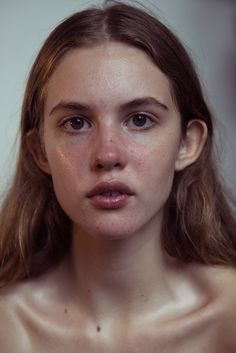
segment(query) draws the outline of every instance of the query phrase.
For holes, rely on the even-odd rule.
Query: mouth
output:
[[[125,184],[121,182],[115,181],[110,181],[108,182],[101,182],[96,185],[86,196],[90,199],[92,203],[96,208],[107,209],[115,209],[122,208],[128,203],[130,198],[134,196],[134,192]]]

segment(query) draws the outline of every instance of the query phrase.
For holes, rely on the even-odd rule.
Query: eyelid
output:
[[[71,130],[70,128],[66,128],[65,125],[70,123],[72,119],[74,119],[78,118],[82,120],[88,124],[90,129],[92,124],[90,120],[82,115],[78,114],[74,114],[70,116],[65,117],[65,118],[61,119],[63,120],[59,123],[59,126],[72,133],[78,133],[88,129],[89,128],[74,129],[71,126]]]
[[[142,111],[135,111],[133,112],[128,115],[126,120],[128,120],[128,119],[133,117],[134,116],[141,115],[145,116],[151,120],[155,121],[153,120],[157,119],[153,113]]]
[[[125,121],[125,125],[128,126],[129,121],[136,116],[141,115],[141,116],[145,116],[151,122],[149,126],[139,126],[141,127],[136,126],[136,128],[134,127],[135,130],[144,130],[149,128],[155,124],[156,122],[157,124],[157,119],[153,114],[145,112],[139,111],[138,112],[134,112],[128,115],[128,116]]]

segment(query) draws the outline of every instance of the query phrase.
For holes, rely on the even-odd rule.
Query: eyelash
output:
[[[144,127],[143,125],[135,126],[131,127],[135,130],[147,130],[152,126],[155,124],[154,119],[149,115],[145,113],[139,113],[141,112],[130,115],[129,117],[126,121],[126,126],[129,126],[129,122],[133,120],[132,119],[139,117],[145,118],[145,122],[149,121],[149,125]]]
[[[153,118],[148,114],[139,112],[129,115],[129,116],[125,121],[125,126],[127,127],[131,127],[132,129],[137,131],[142,130],[147,130],[152,127],[155,123],[154,118]],[[76,133],[77,131],[82,132],[91,128],[92,124],[87,118],[78,115],[78,116],[71,117],[65,120],[61,125],[65,130],[70,132],[72,133]],[[82,124],[81,128],[77,129],[72,127],[73,122],[75,122],[79,120]],[[144,118],[143,124],[142,126],[142,122],[140,119],[141,125],[135,125],[134,123],[134,119],[140,117]],[[88,127],[84,128],[84,126],[86,123]],[[149,126],[144,126],[144,125],[148,125]]]
[[[82,123],[82,128],[86,122],[86,124],[90,127],[88,128],[90,128],[92,124],[88,121],[89,120],[81,116],[73,116],[75,117],[71,117],[65,120],[61,125],[65,130],[69,131],[69,132],[81,131],[81,129],[73,129],[72,126],[73,121],[80,120]],[[70,131],[70,127],[72,130]]]

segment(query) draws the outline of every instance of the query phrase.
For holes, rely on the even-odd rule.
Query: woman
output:
[[[236,342],[234,336],[235,311],[234,292],[236,288],[235,261],[235,220],[219,183],[212,155],[213,128],[211,115],[203,98],[199,82],[190,59],[176,37],[162,24],[150,15],[137,8],[119,3],[115,3],[77,13],[60,24],[50,35],[43,46],[32,68],[26,89],[22,112],[20,154],[14,181],[2,207],[1,220],[1,352],[107,352],[231,352],[235,352]]]

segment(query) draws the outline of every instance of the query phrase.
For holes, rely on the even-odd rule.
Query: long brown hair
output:
[[[43,112],[46,93],[46,85],[56,66],[65,53],[72,49],[101,43],[105,41],[116,41],[136,47],[145,52],[155,64],[168,78],[171,85],[172,93],[182,118],[183,135],[190,119],[201,119],[206,123],[208,130],[208,137],[200,158],[192,165],[175,175],[173,188],[167,204],[163,228],[163,246],[170,255],[186,262],[196,261],[207,264],[223,264],[234,265],[236,260],[235,252],[236,246],[235,234],[236,223],[218,179],[212,152],[213,127],[211,114],[204,100],[200,84],[191,60],[182,45],[173,33],[154,17],[138,8],[117,2],[113,3],[108,2],[101,8],[93,8],[76,13],[61,23],[50,35],[41,49],[31,70],[25,93],[20,124],[21,138],[19,157],[14,180],[2,206],[0,217],[0,256],[1,262],[0,281],[7,282],[40,274],[54,264],[58,263],[67,251],[70,244],[70,221],[57,202],[53,188],[51,177],[43,173],[36,164],[27,144],[27,137],[32,130],[39,134],[43,123]],[[37,134],[34,140],[37,144]]]

